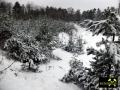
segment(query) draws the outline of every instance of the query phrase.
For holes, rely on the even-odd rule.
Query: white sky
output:
[[[79,9],[83,10],[81,11],[90,9],[94,8],[98,8],[103,9],[109,6],[113,6],[117,7],[118,5],[118,1],[120,0],[5,0],[13,3],[17,1],[18,1],[23,4],[24,2],[24,4],[28,3],[32,3],[36,5],[45,6],[49,5],[47,6],[61,7],[66,8],[73,7],[75,9]]]

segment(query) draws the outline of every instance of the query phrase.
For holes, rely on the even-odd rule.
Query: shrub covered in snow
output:
[[[65,48],[66,51],[79,54],[82,52],[83,52],[83,45],[82,40],[83,42],[82,38],[78,37],[77,38],[74,42],[74,40],[70,40],[68,44]]]
[[[29,35],[32,38],[39,43],[42,51],[40,52],[42,52],[48,56],[52,56],[51,53],[54,47],[55,48],[60,48],[60,46],[58,42],[59,41],[54,39],[56,39],[57,36],[58,38],[59,33],[64,32],[70,35],[72,31],[73,29],[74,31],[74,25],[72,23],[68,23],[63,21],[58,20],[54,20],[46,17],[39,17],[39,19],[35,20],[37,19],[33,20],[35,19],[24,20],[26,21],[20,20],[14,20],[13,25],[13,27],[11,27],[11,31],[12,31],[15,37],[24,38],[24,37]]]
[[[71,68],[68,74],[65,75],[61,80],[61,81],[69,83],[69,82],[73,82],[79,86],[83,88],[83,90],[91,90],[97,88],[98,82],[98,77],[95,76],[93,71],[92,70],[88,68],[84,68],[82,62],[77,60],[73,60],[70,62]]]
[[[114,63],[113,55],[112,57],[109,53],[109,52],[104,51],[102,50],[98,51],[92,48],[90,49],[91,48],[87,49],[88,53],[88,55],[91,54],[95,55],[93,59],[95,60],[90,62],[92,67],[91,69],[89,68],[85,68],[83,67],[81,62],[77,60],[74,59],[74,60],[70,62],[71,69],[70,69],[69,73],[65,75],[62,79],[62,81],[67,82],[74,82],[78,85],[83,87],[85,90],[89,90],[98,89],[99,83],[99,77],[104,77],[108,76],[108,77],[112,75],[113,76],[119,76],[119,72],[118,69],[119,69],[118,65]]]
[[[85,70],[83,66],[83,63],[81,61],[74,58],[74,59],[70,61],[71,70],[70,68],[69,73],[64,76],[61,80],[61,81],[66,82],[73,82],[78,83],[79,81],[79,77],[80,79],[81,75],[82,77],[85,71],[83,70]]]
[[[35,20],[37,19],[21,20],[23,19],[18,20],[14,19],[13,21],[9,21],[13,24],[12,25],[9,29],[10,32],[12,32],[12,37],[8,39],[5,43],[4,48],[7,52],[8,50],[8,55],[16,60],[20,61],[24,63],[28,63],[28,65],[26,64],[28,67],[31,67],[30,62],[31,64],[31,60],[35,65],[41,64],[39,63],[44,63],[49,61],[48,58],[53,58],[58,59],[57,57],[53,56],[52,52],[54,48],[59,48],[59,44],[58,41],[53,37],[58,37],[59,33],[61,32],[65,32],[69,34],[71,34],[71,32],[74,28],[74,25],[63,21],[58,20],[54,20],[46,17],[39,17],[39,19]]]
[[[4,48],[6,49],[4,50],[7,50],[10,57],[14,58],[14,59],[22,62],[25,63],[28,63],[28,66],[27,65],[27,64],[25,65],[30,68],[28,69],[36,67],[37,69],[38,64],[43,63],[49,62],[48,61],[48,60],[45,56],[45,55],[41,53],[39,46],[39,43],[37,41],[29,39],[30,38],[23,39],[17,38],[11,37],[13,38],[8,39],[5,44]]]
[[[37,32],[39,32],[37,36],[35,37],[37,41],[44,42],[42,43],[47,43],[48,44],[49,43],[54,39],[53,36],[58,36],[60,32],[64,32],[70,35],[73,29],[75,29],[73,24],[68,23],[60,21],[58,21],[50,19],[43,19],[40,21],[35,21],[38,22],[42,25],[39,26],[38,24],[39,28],[39,31]]]

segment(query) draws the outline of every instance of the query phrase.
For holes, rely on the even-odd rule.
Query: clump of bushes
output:
[[[92,90],[93,89],[94,90],[94,87],[97,83],[98,85],[98,78],[94,76],[94,74],[91,69],[83,67],[83,63],[81,61],[74,58],[74,59],[70,61],[70,64],[71,68],[68,73],[68,74],[65,75],[61,80],[62,82],[71,83],[71,82],[79,86],[81,87],[79,88],[82,88],[84,90]]]
[[[87,49],[87,51],[88,55],[92,54],[94,55],[93,59],[95,60],[90,62],[92,67],[93,68],[83,68],[81,63],[80,65],[80,62],[74,59],[73,58],[73,62],[72,60],[70,65],[71,67],[71,68],[67,75],[64,76],[62,80],[62,81],[67,82],[74,82],[79,86],[85,88],[82,90],[95,90],[99,89],[99,77],[107,77],[114,76],[118,77],[119,75],[119,61],[116,65],[114,62],[113,56],[110,55],[110,53],[104,50],[100,50],[98,51],[92,48],[91,48]]]
[[[38,33],[39,32],[37,36],[35,37],[37,41],[44,42],[42,43],[47,43],[48,44],[49,43],[54,39],[53,36],[58,36],[60,32],[64,32],[70,35],[72,33],[72,29],[73,31],[75,29],[74,25],[66,22],[60,21],[55,20],[46,18],[42,18],[39,22],[39,20],[34,22],[37,24],[34,26],[38,27],[38,31],[39,29]],[[41,25],[38,25],[39,24]]]
[[[68,44],[65,48],[66,51],[73,53],[81,54],[82,51],[83,53],[83,45],[82,40],[83,42],[82,38],[78,37],[77,37],[76,41],[72,40],[70,40]]]
[[[21,37],[21,32],[23,37],[21,38],[24,38],[24,35],[29,35],[37,41],[40,45],[41,48],[42,46],[42,53],[43,51],[45,55],[46,53],[49,57],[50,55],[50,54],[53,49],[53,47],[58,48],[60,48],[59,43],[57,42],[53,44],[55,38],[53,37],[58,37],[58,36],[60,32],[64,32],[70,35],[71,35],[72,30],[74,30],[75,29],[74,24],[70,23],[72,24],[59,20],[56,20],[45,17],[39,17],[39,19],[35,20],[37,19],[31,19],[23,21],[24,20],[14,20],[13,25],[13,27],[11,27],[11,31],[15,34],[13,35],[20,34],[19,37],[20,39]],[[17,36],[18,38],[18,35]]]
[[[81,61],[74,58],[74,59],[70,61],[70,64],[71,68],[68,73],[68,74],[65,75],[61,80],[61,81],[65,82],[69,82],[67,83],[71,82],[78,83],[79,81],[80,83],[79,78],[82,77],[85,71],[83,70],[85,70],[83,66],[83,63]]]
[[[65,32],[69,34],[71,34],[71,32],[74,28],[73,24],[71,24],[61,21],[55,20],[45,17],[39,17],[39,19],[35,20],[37,19],[21,20],[23,19],[18,20],[14,19],[13,22],[11,19],[10,21],[12,24],[10,28],[9,29],[10,32],[12,32],[12,36],[8,38],[5,42],[4,49],[8,52],[8,56],[15,59],[15,60],[20,61],[24,63],[28,63],[28,65],[26,64],[25,66],[31,67],[32,66],[31,61],[36,65],[38,66],[40,63],[44,63],[48,62],[50,58],[56,58],[52,53],[53,49],[55,48],[59,48],[58,42],[54,40],[55,39],[53,38],[58,36],[60,32]],[[55,41],[57,43],[52,43]]]
[[[34,40],[32,40],[28,38],[24,39],[17,38],[11,37],[13,38],[8,39],[5,44],[4,49],[8,51],[8,55],[12,58],[14,58],[14,59],[19,61],[23,63],[27,63],[29,64],[24,64],[23,66],[25,65],[29,69],[34,70],[32,69],[37,69],[39,64],[48,62],[47,56],[46,58],[45,55],[41,53],[39,46],[39,43],[33,39]]]

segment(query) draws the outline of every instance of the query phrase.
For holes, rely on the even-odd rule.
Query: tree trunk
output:
[[[113,43],[115,39],[115,34],[113,34],[113,41],[112,39]]]

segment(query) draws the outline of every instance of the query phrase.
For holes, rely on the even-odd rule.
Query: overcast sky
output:
[[[109,6],[113,6],[117,7],[118,5],[118,1],[120,0],[5,0],[13,3],[17,1],[18,1],[23,4],[24,2],[24,4],[28,3],[32,3],[36,5],[45,6],[47,6],[48,4],[48,6],[61,7],[65,8],[72,7],[75,9],[79,9],[83,10],[81,11],[90,9],[94,8],[98,8],[103,9]]]

